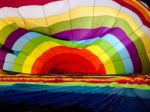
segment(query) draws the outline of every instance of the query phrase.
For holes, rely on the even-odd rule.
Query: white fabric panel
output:
[[[20,19],[20,16],[18,12],[17,8],[5,7],[1,8],[0,9],[0,18],[14,17],[19,17]]]
[[[94,4],[94,0],[69,0],[70,8],[73,9],[78,7],[87,6],[93,6]]]
[[[58,1],[51,3],[47,3],[49,4],[44,5],[45,12],[47,16],[52,16],[61,14],[69,11],[69,2],[66,0],[62,1]]]
[[[0,18],[13,17],[17,17],[21,18],[20,15],[20,13],[23,18],[45,18],[45,14],[47,16],[52,16],[61,14],[69,11],[69,2],[70,4],[70,8],[72,9],[83,6],[93,6],[94,2],[94,0],[66,0],[62,1],[58,1],[46,4],[47,5],[41,6],[37,5],[23,6],[19,8],[19,13],[17,9],[18,8],[14,8],[8,7],[0,8]],[[120,6],[120,5],[115,2],[111,0],[95,0],[95,6],[105,6],[112,7],[118,10],[119,12]],[[130,15],[136,22],[139,26],[142,24],[142,23],[139,17],[135,13],[128,9],[123,7],[121,7],[121,11]]]
[[[122,7],[120,11],[125,13],[131,17],[132,17],[133,21],[134,20],[138,27],[142,25],[143,24],[141,20],[137,14],[128,9],[124,7]]]
[[[111,0],[95,0],[95,6],[103,6],[112,7],[118,10],[119,10],[121,6],[115,2]]]
[[[25,6],[18,8],[20,13],[23,18],[44,18],[45,17],[44,10],[43,6],[40,6],[36,5],[38,6],[34,5],[35,6],[31,5],[33,6]]]
[[[141,26],[139,30],[142,30],[149,38],[150,40],[150,28],[146,27],[148,26],[143,25],[142,28]]]

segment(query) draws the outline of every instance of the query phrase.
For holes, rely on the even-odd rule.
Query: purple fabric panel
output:
[[[128,51],[132,60],[134,67],[135,74],[136,73],[140,73],[142,70],[142,64],[139,56],[138,53],[137,49],[134,43],[126,34],[122,29],[116,27],[114,28],[100,27],[102,28],[90,29],[78,29],[70,30],[58,33],[53,35],[55,38],[67,40],[82,40],[91,39],[96,37],[100,37],[101,38],[106,34],[111,34],[117,37],[122,43],[126,48]]]
[[[134,67],[135,74],[136,73],[141,73],[142,71],[142,63],[138,54],[137,48],[136,47],[134,43],[135,42],[131,42],[133,41],[124,33],[126,32],[124,32],[119,28],[114,28],[116,29],[112,29],[109,33],[110,33],[117,37],[122,43],[126,48],[128,51],[132,60]]]
[[[3,65],[5,60],[5,57],[7,53],[8,52],[1,49],[0,50],[0,69],[3,69]]]
[[[9,49],[11,49],[14,44],[17,40],[18,39],[23,35],[29,31],[22,29],[17,29],[17,30],[11,33],[8,37],[4,44],[4,46],[5,46]],[[9,51],[5,50],[1,48],[0,51],[0,68],[3,69],[3,67],[5,59],[6,56]]]
[[[101,28],[91,29],[80,29],[70,30],[62,32],[52,35],[54,37],[59,39],[68,40],[83,40],[95,38],[95,37],[104,35],[106,31],[107,32],[109,29],[110,28],[102,27]]]
[[[142,70],[142,64],[139,56],[138,53],[137,49],[135,45],[132,41],[125,33],[122,29],[118,28],[114,28],[100,27],[102,28],[90,29],[82,29],[70,30],[58,33],[53,35],[53,37],[60,39],[69,40],[82,40],[91,39],[96,37],[100,37],[101,38],[106,34],[111,34],[117,37],[122,43],[126,48],[128,51],[134,66],[134,72],[136,73],[140,73]],[[23,35],[29,31],[22,29],[17,29],[17,30],[11,33],[4,44],[6,46],[11,49],[13,45],[17,40],[18,39]],[[7,53],[7,51],[2,51],[4,50],[0,49],[0,60],[4,61]],[[1,61],[0,66],[1,69],[3,66],[3,62]]]
[[[10,34],[4,44],[6,46],[9,48],[13,48],[12,47],[17,40],[23,35],[27,33],[28,33],[28,31],[24,29],[18,28],[20,29],[18,29]]]

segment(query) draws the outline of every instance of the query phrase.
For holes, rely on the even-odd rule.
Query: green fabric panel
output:
[[[142,63],[142,67],[143,73],[148,72],[150,71],[150,70],[149,67],[150,69],[150,64],[148,56],[146,52],[146,50],[142,41],[139,37],[138,39],[136,33],[132,33],[130,36],[130,38],[134,43],[137,49],[139,55]]]
[[[20,68],[22,71],[22,67],[24,63],[25,60],[30,53],[39,45],[45,41],[47,42],[47,40],[42,37],[44,36],[38,36],[40,37],[36,37],[30,41],[25,45],[20,53],[19,53],[14,62],[15,63],[22,65],[22,66],[17,66],[13,66],[13,70],[15,71],[19,70],[20,72]],[[34,58],[33,56],[32,58]]]
[[[53,86],[83,86],[87,87],[85,86],[92,87],[105,87],[107,86],[119,88],[129,88],[145,90],[150,90],[150,86],[146,84],[131,84],[125,83],[127,84],[121,84],[116,82],[108,83],[94,83],[96,84],[92,83],[80,82],[68,82],[54,83],[50,83],[52,82],[48,83],[36,82],[37,83],[33,82],[28,82],[28,84],[42,85]],[[3,86],[10,86],[16,84],[23,84],[19,82],[0,82],[0,85]]]
[[[47,28],[49,27],[38,27],[34,29],[33,27],[32,31],[33,31],[41,33],[45,35],[45,34],[49,35],[50,33],[50,29]]]
[[[99,40],[95,42],[96,43],[93,43],[97,45],[107,53],[111,59],[114,65],[116,72],[116,74],[120,74],[125,73],[124,65],[121,58],[119,54],[113,46],[106,41],[104,40],[100,41],[102,40]],[[105,64],[110,64],[106,62]],[[119,69],[118,67],[119,65]]]
[[[93,28],[97,28],[97,27],[105,25],[103,26],[106,27],[112,27],[113,24],[113,27],[118,27],[124,30],[126,34],[130,36],[130,38],[132,41],[137,40],[134,42],[137,48],[139,53],[142,51],[142,52],[146,50],[145,49],[142,42],[141,41],[135,33],[132,32],[134,32],[126,21],[122,20],[124,19],[117,18],[117,20],[114,24],[115,19],[114,17],[106,16],[102,16],[98,17],[94,17],[94,24]],[[76,24],[73,29],[80,28],[81,28],[82,25],[82,28],[90,28],[86,26],[87,27],[83,27],[85,22],[83,21],[90,20],[91,20],[91,17],[86,17],[84,18],[78,18],[71,21],[72,23],[76,23]],[[54,26],[56,28],[54,29],[59,29],[61,30],[59,26],[59,23],[55,24],[51,26],[49,26],[53,29]],[[80,45],[82,48],[82,46],[85,47],[84,45]],[[54,32],[58,32],[60,31],[56,31]],[[109,22],[106,22],[104,21],[108,21]],[[60,23],[63,24],[63,22]],[[131,35],[135,34],[134,35],[134,36]],[[109,20],[108,19],[109,17]],[[66,24],[66,21],[65,22]],[[147,58],[148,60],[148,57]]]
[[[61,32],[72,29],[89,29],[93,28],[106,27],[118,27],[122,29],[128,34],[131,32],[133,32],[133,31],[128,23],[129,22],[127,22],[124,20],[120,18],[117,18],[117,20],[115,23],[115,17],[108,16],[104,15],[106,16],[98,16],[94,17],[94,20],[93,17],[82,17],[74,19],[70,21],[65,21],[54,24],[50,26],[49,25],[50,33],[49,35],[55,34]],[[45,29],[44,27],[37,27],[32,29],[30,29],[36,31],[37,28],[39,32],[41,29],[41,32],[43,28]],[[93,18],[93,26],[92,28],[91,21]],[[90,24],[87,24],[88,21],[90,21]],[[71,26],[70,28],[70,24],[71,22]]]
[[[6,26],[2,29],[0,31],[0,44],[2,44],[3,45],[10,34],[17,29],[18,29],[17,25],[16,27],[15,24],[11,24],[7,26]]]
[[[150,72],[150,62],[146,53],[143,52],[142,54],[139,54],[139,56],[142,61],[142,73],[149,74]]]

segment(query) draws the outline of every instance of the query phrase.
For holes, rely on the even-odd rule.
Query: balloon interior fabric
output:
[[[101,74],[105,75],[114,74],[114,75],[119,74],[146,73],[150,73],[150,24],[150,12],[149,8],[145,6],[138,0],[0,0],[0,69],[8,71],[30,74],[51,74],[55,73],[64,74]]]
[[[0,111],[3,112],[150,112],[150,80],[143,75],[135,77],[129,76],[128,77],[124,76],[119,76],[114,78],[106,76],[97,78],[86,77],[82,78],[77,77],[73,78],[67,77],[43,77],[39,77],[39,75],[35,76],[22,76],[14,77],[13,75],[9,76],[5,75],[0,77]]]
[[[150,9],[145,5],[145,2],[141,2],[138,0],[0,0],[0,112],[150,112],[150,76],[142,74],[150,73]],[[129,76],[109,76],[112,75],[118,75],[120,74]],[[108,76],[99,76],[101,75],[110,75]]]

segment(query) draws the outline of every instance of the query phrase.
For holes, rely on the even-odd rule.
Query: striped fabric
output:
[[[149,79],[142,75],[137,77],[119,77],[121,76],[113,77],[105,77],[107,76],[101,77],[76,77],[72,78],[68,77],[59,77],[61,76],[55,77],[46,76],[41,77],[37,76],[20,76],[0,76],[0,106],[1,104],[0,110],[8,112],[12,111],[15,112],[23,112],[27,111],[38,112],[92,112],[150,112],[149,104],[150,106],[150,79]],[[64,108],[68,106],[68,109]]]
[[[150,39],[150,9],[149,9],[137,0],[0,0],[0,69],[16,72],[31,74],[49,74],[53,73],[70,74],[98,74],[109,75],[137,73],[150,73],[150,45],[149,47]]]

